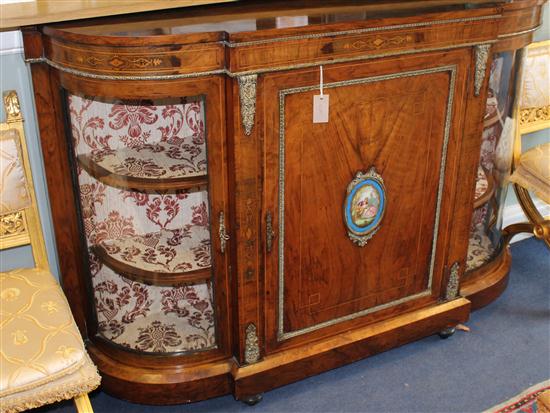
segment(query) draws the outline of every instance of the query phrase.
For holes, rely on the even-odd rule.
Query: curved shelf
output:
[[[91,176],[108,185],[124,189],[155,190],[160,191],[184,189],[208,184],[208,177],[206,169],[206,150],[192,153],[181,145],[174,145],[163,143],[158,143],[153,145],[146,145],[136,148],[124,148],[113,151],[103,151],[78,155],[78,162]]]
[[[499,254],[483,265],[472,270],[464,274],[464,277],[460,287],[460,295],[471,301],[472,305],[472,310],[477,310],[489,304],[499,297],[504,291],[508,283],[508,277],[511,265],[511,255],[508,247],[503,247]]]
[[[466,267],[465,271],[467,272],[475,270],[491,260],[495,252],[495,248],[485,231],[483,225],[478,226],[470,233],[469,244],[467,255]]]
[[[496,187],[495,182],[493,176],[489,173],[481,166],[479,166],[477,174],[476,183],[474,202],[474,210],[482,206],[488,202],[492,197],[495,191]]]
[[[148,284],[162,286],[170,286],[207,280],[211,278],[211,265],[210,236],[209,232],[205,227],[197,226],[189,226],[178,230],[167,230],[103,241],[92,247],[93,252],[102,262],[113,270],[126,278]]]

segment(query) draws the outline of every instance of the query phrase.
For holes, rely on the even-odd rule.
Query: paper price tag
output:
[[[314,95],[313,100],[313,123],[329,123],[329,95],[324,94],[322,95]]]

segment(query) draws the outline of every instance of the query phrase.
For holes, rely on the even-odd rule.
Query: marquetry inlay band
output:
[[[271,67],[239,72],[233,72],[226,68],[209,71],[179,74],[161,75],[109,75],[93,73],[69,68],[52,61],[46,57],[36,58],[29,58],[24,61],[27,63],[45,63],[52,67],[63,72],[77,76],[94,79],[103,80],[120,80],[135,81],[158,80],[174,80],[216,75],[222,74],[234,78],[241,76],[255,74],[260,74],[316,67],[322,65],[329,65],[367,60],[393,56],[397,56],[463,48],[496,43],[496,40],[479,43],[464,43],[450,46],[427,48],[421,48],[412,50],[396,51],[342,58],[318,61],[309,63]]]
[[[427,22],[411,23],[383,26],[373,27],[358,29],[308,34],[275,38],[232,43],[226,41],[222,42],[225,46],[232,48],[250,46],[280,42],[300,40],[314,39],[337,36],[359,34],[381,31],[385,31],[432,26],[445,24],[462,23],[497,19],[501,17],[501,15],[490,15],[486,16],[481,16],[465,18],[461,18],[442,20],[436,20]]]

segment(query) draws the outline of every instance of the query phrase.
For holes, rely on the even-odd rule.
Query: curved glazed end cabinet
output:
[[[31,67],[64,288],[91,355],[102,373],[104,389],[116,396],[141,403],[166,404],[194,401],[229,393],[252,404],[265,391],[437,332],[448,334],[456,324],[466,321],[471,308],[488,304],[504,290],[511,258],[500,237],[502,207],[510,155],[509,125],[514,112],[514,86],[520,73],[521,51],[540,22],[541,1],[524,0],[507,3],[457,2],[345,3],[321,6],[293,2],[292,10],[278,4],[236,4],[24,28],[25,53]]]

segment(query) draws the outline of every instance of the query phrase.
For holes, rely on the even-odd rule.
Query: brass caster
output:
[[[446,339],[448,338],[454,334],[456,330],[455,327],[449,327],[440,331],[438,334],[441,339]]]
[[[240,401],[249,406],[253,406],[257,404],[263,400],[263,394],[261,393],[259,394],[258,394],[242,398]]]

